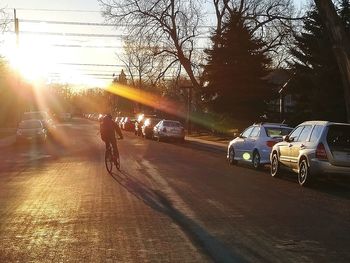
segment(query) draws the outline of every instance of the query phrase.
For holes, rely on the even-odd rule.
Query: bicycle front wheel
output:
[[[108,172],[108,173],[112,173],[113,165],[113,159],[112,155],[108,150],[105,154],[105,165]]]

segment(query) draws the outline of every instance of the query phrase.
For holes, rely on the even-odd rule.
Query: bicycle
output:
[[[108,172],[109,173],[111,174],[113,169],[113,164],[120,172],[120,163],[119,152],[116,153],[116,155],[114,155],[111,145],[109,144],[106,150],[105,155],[105,165]]]

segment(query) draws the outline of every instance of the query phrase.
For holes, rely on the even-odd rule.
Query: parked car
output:
[[[44,111],[32,111],[30,112],[24,112],[22,119],[23,120],[39,120],[43,123],[42,124],[47,131],[48,134],[50,134],[54,132],[56,128],[56,127],[53,121],[50,117],[48,113]]]
[[[273,147],[270,158],[271,160],[271,175],[274,177],[280,176],[281,168],[285,167],[297,173],[298,175],[298,181],[301,186],[309,184],[319,175],[326,174],[343,174],[350,175],[350,124],[329,122],[327,121],[308,121],[299,125],[288,135],[284,137],[284,141],[277,144]]]
[[[230,165],[237,163],[237,161],[240,161],[252,163],[253,167],[257,169],[262,165],[270,163],[270,154],[273,146],[277,143],[283,140],[283,136],[288,134],[293,129],[284,124],[268,123],[260,123],[252,125],[246,129],[236,138],[229,143],[227,153],[227,159]]]
[[[59,118],[61,121],[67,121],[72,119],[72,114],[68,112],[62,112],[64,113],[60,113]]]
[[[162,119],[156,118],[146,118],[143,125],[142,125],[141,129],[142,137],[149,138],[149,139],[153,138],[153,130],[154,126],[158,124],[161,120]]]
[[[167,139],[172,139],[177,140],[182,142],[184,141],[185,133],[184,128],[180,122],[179,121],[169,120],[161,120],[159,123],[154,126],[153,131],[153,137],[157,139],[159,141]]]
[[[118,117],[115,118],[115,123],[118,124],[120,119],[122,118],[118,116]]]
[[[128,131],[134,131],[135,127],[135,120],[136,122],[135,118],[131,117],[126,117],[123,121],[122,125],[122,129]]]
[[[29,120],[24,120],[19,123],[16,134],[16,143],[19,143],[25,141],[45,142],[47,138],[47,132],[43,124],[40,120],[35,119],[31,119]]]
[[[122,125],[124,121],[124,119],[127,117],[121,117],[118,121],[117,126],[118,124],[119,128],[123,129],[122,128]]]

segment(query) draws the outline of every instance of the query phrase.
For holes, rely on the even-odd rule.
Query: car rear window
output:
[[[164,126],[171,127],[181,127],[181,124],[178,122],[168,121],[164,121],[163,124]]]
[[[36,119],[43,120],[47,119],[47,114],[43,112],[26,112],[28,113],[24,113],[23,118],[25,120]]]
[[[267,135],[269,137],[281,137],[289,134],[292,130],[292,128],[280,127],[264,127]]]
[[[330,125],[328,131],[327,137],[327,141],[330,147],[339,147],[350,148],[350,125]]]
[[[19,128],[24,129],[31,129],[42,128],[42,125],[40,121],[24,121],[19,124]]]

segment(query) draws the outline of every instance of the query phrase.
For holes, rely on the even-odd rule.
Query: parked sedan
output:
[[[177,140],[183,142],[184,140],[185,135],[184,128],[180,122],[179,121],[167,120],[161,120],[158,124],[154,126],[153,131],[153,136],[159,141],[167,139],[172,139]]]
[[[43,124],[40,120],[24,120],[19,123],[19,125],[16,134],[16,142],[19,143],[23,141],[34,141],[45,142],[47,137],[47,133],[45,128]]]
[[[160,122],[161,120],[162,119],[154,118],[146,118],[146,119],[143,124],[141,128],[142,136],[142,137],[149,138],[153,138],[153,130],[154,126]]]
[[[336,123],[325,121],[309,121],[301,124],[294,129],[289,135],[284,138],[284,141],[279,143],[274,146],[270,156],[271,160],[271,175],[277,177],[280,173],[281,167],[285,167],[297,173],[298,175],[298,181],[301,186],[309,184],[319,175],[324,174],[342,174],[350,176],[350,124],[340,123]]]
[[[293,129],[284,124],[264,123],[258,123],[260,124],[255,124],[249,127],[245,130],[236,138],[229,143],[227,153],[227,159],[230,165],[234,164],[238,161],[242,161],[252,163],[253,167],[257,169],[262,165],[270,163],[270,156],[271,150],[274,145],[282,140],[283,136],[288,134]]]
[[[135,129],[135,120],[136,122],[135,118],[131,117],[125,117],[121,125],[123,126],[121,128],[126,131],[134,131]]]

